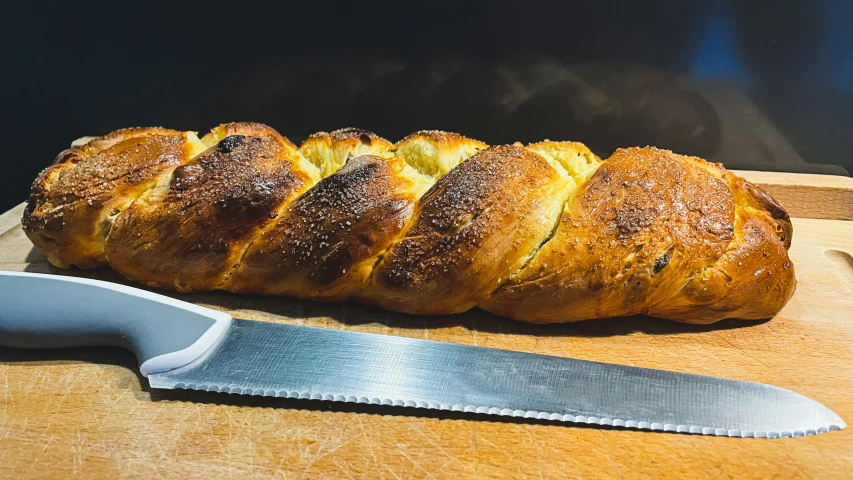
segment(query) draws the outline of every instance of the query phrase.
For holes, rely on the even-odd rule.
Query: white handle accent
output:
[[[215,323],[197,340],[189,346],[179,351],[163,354],[149,359],[143,362],[140,366],[140,373],[147,378],[149,375],[173,370],[187,365],[199,358],[216,344],[218,340],[222,338],[225,332],[231,324],[233,320],[232,316],[223,312],[216,312],[224,315],[215,317]]]
[[[113,283],[76,277],[32,273],[0,271],[0,345],[19,348],[53,348],[106,345],[126,347],[134,351],[141,364],[140,371],[145,376],[178,368],[188,364],[200,357],[222,337],[232,321],[232,315],[140,289]]]

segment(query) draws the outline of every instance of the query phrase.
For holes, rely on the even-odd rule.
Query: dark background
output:
[[[843,174],[853,170],[853,5],[844,1],[728,2],[724,1],[438,2],[209,2],[174,5],[114,2],[6,3],[2,16],[2,130],[5,140],[0,165],[0,212],[26,199],[33,178],[76,138],[130,126],[154,125],[205,132],[219,122],[246,120],[267,122],[297,143],[311,132],[353,126],[371,129],[393,141],[414,130],[428,128],[455,130],[490,143],[558,139],[582,140],[604,157],[620,146],[651,144],[724,162],[727,167]]]

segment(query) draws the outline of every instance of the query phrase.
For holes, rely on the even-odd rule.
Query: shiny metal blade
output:
[[[148,377],[152,388],[177,388],[257,395],[404,406],[680,432],[747,437],[787,437],[809,435],[843,428],[847,425],[838,415],[815,401],[788,390],[762,384],[610,364],[390,336],[241,320],[236,320],[220,342],[201,358],[186,367]]]

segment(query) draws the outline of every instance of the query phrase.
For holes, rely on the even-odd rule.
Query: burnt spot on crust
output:
[[[285,248],[289,248],[294,260],[292,267],[304,266],[311,270],[307,280],[318,286],[324,286],[338,279],[357,264],[369,259],[378,252],[376,248],[385,248],[389,241],[388,235],[395,239],[406,223],[414,207],[414,198],[394,194],[388,166],[385,160],[374,156],[363,156],[352,159],[340,170],[324,180],[298,200],[281,224],[283,232],[287,238]]]
[[[264,124],[252,122],[233,122],[219,125],[213,129],[200,140],[208,147],[214,146],[219,142],[230,136],[238,135],[249,137],[269,137],[275,139],[284,149],[296,149],[296,147],[291,141],[269,126]]]
[[[176,169],[175,183],[178,191],[194,190],[191,197],[187,196],[177,197],[187,204],[195,206],[198,202],[206,200],[213,206],[216,213],[228,225],[248,220],[268,218],[288,193],[302,186],[304,179],[300,179],[287,161],[280,161],[284,152],[274,140],[268,137],[248,137],[240,135],[233,135],[226,138],[215,147],[202,154],[189,164]]]
[[[654,264],[653,271],[654,274],[657,274],[670,263],[671,259],[670,252],[667,252],[657,258]]]
[[[376,258],[401,235],[414,210],[416,198],[409,190],[409,181],[399,175],[405,165],[401,159],[385,159],[369,154],[352,159],[338,171],[322,180],[292,203],[283,215],[253,243],[226,288],[233,291],[284,294],[317,299],[341,299],[364,287]]]
[[[747,181],[742,181],[742,185],[760,207],[766,211],[775,222],[775,226],[776,234],[787,250],[790,248],[793,231],[793,226],[789,215],[779,202],[759,187]]]
[[[153,200],[143,197],[120,216],[108,239],[106,254],[114,268],[124,275],[157,286],[166,286],[183,291],[195,291],[216,288],[239,259],[246,245],[261,227],[273,219],[281,205],[304,188],[308,180],[291,164],[293,152],[273,137],[249,137],[233,134],[174,171],[168,191],[163,193],[163,200]]]
[[[244,143],[247,137],[240,135],[230,135],[222,140],[216,147],[220,153],[229,153],[235,148]]]
[[[619,233],[618,238],[627,238],[642,231],[654,222],[660,212],[653,206],[640,205],[631,203],[627,203],[626,205],[619,209],[616,213],[615,223]]]
[[[791,246],[793,231],[793,226],[791,222],[777,221],[775,227],[777,236],[783,244],[786,249],[789,249]]]
[[[752,196],[763,209],[765,209],[774,220],[778,220],[786,222],[790,222],[790,217],[786,210],[782,207],[780,203],[759,187],[747,181],[743,181],[744,187]]]

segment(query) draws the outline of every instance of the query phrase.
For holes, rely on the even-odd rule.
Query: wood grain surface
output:
[[[761,187],[784,205],[789,214],[794,217],[847,220],[853,220],[853,178],[833,175],[807,174],[795,174],[779,172],[739,171],[732,172]]]
[[[592,427],[423,410],[239,396],[199,392],[150,390],[129,352],[106,348],[39,351],[0,349],[0,478],[416,478],[850,478],[853,473],[853,428],[806,438],[773,440],[724,438]],[[477,311],[446,317],[414,317],[389,313],[350,303],[327,305],[276,298],[224,294],[168,295],[226,311],[243,318],[407,336],[763,382],[798,391],[830,407],[850,423],[853,414],[853,221],[795,218],[792,254],[799,282],[797,292],[783,311],[771,321],[751,323],[727,321],[710,326],[692,326],[640,317],[546,326],[525,325]],[[53,270],[27,240],[18,225],[22,206],[0,216],[0,269],[80,275],[123,282],[109,269],[86,272]],[[35,291],[33,301],[52,301]],[[782,179],[796,187],[798,175]],[[794,208],[780,195],[783,206]]]

